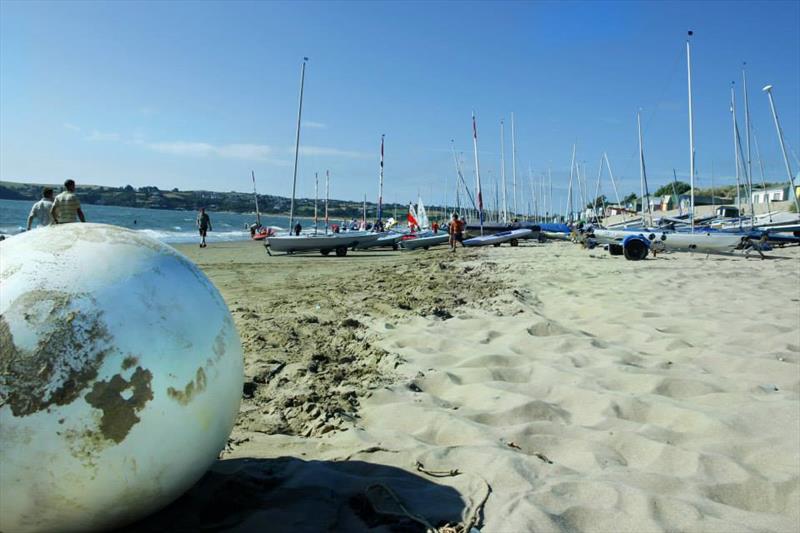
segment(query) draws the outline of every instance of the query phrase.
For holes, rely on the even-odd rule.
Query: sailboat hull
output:
[[[497,245],[517,239],[525,239],[530,237],[533,232],[529,229],[518,229],[516,230],[501,232],[490,235],[485,235],[471,238],[464,241],[464,246],[480,246]]]
[[[449,239],[449,235],[445,233],[423,237],[419,237],[411,239],[403,240],[400,242],[400,246],[404,249],[408,250],[412,250],[421,248],[426,249],[432,246],[436,246],[448,243]]]
[[[653,243],[660,242],[665,250],[674,251],[684,251],[704,253],[730,253],[740,247],[746,236],[734,234],[727,234],[716,232],[706,232],[684,233],[645,230],[637,231],[602,230],[598,229],[593,232],[595,239],[599,242],[607,244],[620,242],[630,235],[641,235]]]
[[[269,247],[270,251],[291,253],[289,252],[332,251],[342,248],[347,249],[356,248],[360,245],[366,245],[377,240],[380,234],[374,234],[355,232],[357,233],[352,235],[344,234],[322,235],[278,236],[265,239],[265,245]]]

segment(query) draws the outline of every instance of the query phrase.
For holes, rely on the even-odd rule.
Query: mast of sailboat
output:
[[[615,195],[617,201],[617,205],[622,209],[623,223],[626,224],[626,220],[627,210],[622,204],[621,200],[615,180],[613,174],[608,157],[606,152],[604,154],[606,165]]]
[[[797,193],[787,154],[782,131],[772,95],[772,85],[767,85],[761,90],[767,93],[779,141],[781,148],[786,170],[788,177],[788,181],[791,188],[790,193],[794,200],[796,212],[800,214],[800,202]]]
[[[692,94],[691,69],[691,52],[690,39],[694,32],[690,30],[688,33],[686,42],[687,64],[688,107],[689,115],[689,134],[690,156],[690,212],[691,232],[694,233],[694,213],[695,209],[694,190],[695,165],[694,132]]]
[[[575,164],[576,145],[574,143],[573,146],[571,161],[570,174],[568,189],[568,193],[566,205],[565,210],[565,222],[571,218],[572,208],[572,194],[573,176]]]
[[[367,196],[365,192],[364,194],[363,207],[363,224],[365,229],[366,227],[366,222],[367,218],[366,209],[366,202]]]
[[[325,233],[327,236],[329,224],[329,213],[328,209],[329,199],[329,170],[326,170],[325,193],[325,207],[324,211],[325,219]]]
[[[382,220],[382,202],[383,192],[384,170],[384,140],[385,136],[383,133],[381,136],[380,160],[379,193],[378,199],[377,214],[377,220],[380,221]]]
[[[299,148],[301,125],[302,108],[303,104],[304,81],[305,67],[309,57],[304,57],[301,69],[301,76],[299,97],[298,114],[296,132],[296,139],[295,154],[293,178],[292,195],[290,206],[289,223],[290,232],[294,225],[294,207],[296,192],[297,176],[299,153]]]
[[[754,207],[752,189],[752,179],[745,161],[745,154],[742,145],[740,133],[738,126],[738,122],[736,118],[735,103],[735,98],[732,100],[733,104],[734,126],[735,141],[740,155],[741,165],[744,172],[747,186],[748,204],[750,208],[750,227],[753,228],[754,224],[755,211]],[[741,216],[740,218],[740,227],[741,225]]]
[[[553,209],[552,190],[552,178],[551,169],[552,168],[548,167],[548,185],[549,191],[548,207],[551,213],[551,214],[556,211]]]
[[[483,224],[484,213],[483,215],[483,206],[480,177],[479,162],[477,139],[477,129],[476,118],[474,110],[472,114],[473,136],[473,140],[475,164],[476,184],[477,207],[480,227],[480,233],[482,237],[484,233]],[[512,126],[513,124],[513,113],[512,115]]]
[[[642,198],[642,209],[641,213],[643,224],[645,220],[645,201],[647,201],[647,211],[651,216],[652,219],[652,214],[649,201],[649,191],[647,185],[642,135],[641,129],[640,112],[637,112],[637,123],[639,143],[640,174]]]
[[[752,166],[751,143],[751,129],[750,118],[749,101],[746,71],[746,62],[743,62],[742,67],[743,89],[744,96],[745,114],[746,155],[746,166],[749,185],[750,189],[749,193],[752,201]],[[751,228],[755,216],[755,212],[751,212]],[[751,211],[753,206],[751,201]]]
[[[753,138],[756,155],[759,163],[760,176],[765,199],[767,204],[767,210],[770,224],[772,221],[772,215],[769,194],[766,192],[767,190],[765,179],[764,168],[763,162],[760,155],[760,151],[758,143],[758,139],[757,134],[754,133]]]
[[[739,228],[741,229],[742,218],[741,215],[741,196],[740,173],[740,166],[739,151],[737,143],[737,129],[736,118],[735,99],[734,82],[731,82],[731,93],[730,110],[732,118],[733,136],[733,140],[735,156],[735,170],[737,194],[736,196],[737,206],[736,206],[739,211]]]
[[[673,181],[672,185],[673,193],[675,200],[678,205],[679,211],[679,215],[682,215],[682,210],[676,187],[677,182],[676,171],[673,167]],[[714,202],[713,197],[713,183],[712,186],[712,207]]]
[[[260,212],[258,202],[258,198],[256,188],[256,184],[253,170],[251,170],[251,174],[253,185],[255,203],[256,213],[257,220],[256,221],[257,227],[261,228]]]
[[[504,145],[504,120],[500,119],[500,138],[501,160],[501,178],[502,184],[503,208],[503,222],[508,224],[508,212],[507,197],[506,184],[505,165],[504,152],[505,154]]]
[[[715,194],[714,185],[714,162],[712,158],[711,165],[711,195],[712,207],[713,209],[716,214],[714,192]]]
[[[314,232],[316,236],[318,229],[318,172],[315,172],[315,186],[314,209]]]
[[[597,207],[597,201],[599,197],[600,193],[600,184],[602,172],[603,165],[604,161],[602,155],[601,157],[598,172],[596,187],[594,198],[592,205],[592,215],[595,220],[599,218],[596,211]],[[603,209],[603,215],[605,212]]]
[[[516,156],[515,137],[516,139],[514,113],[511,111],[511,122],[512,144],[512,178],[513,200],[513,206],[512,219],[516,217],[518,212],[517,195],[517,187],[516,164]]]

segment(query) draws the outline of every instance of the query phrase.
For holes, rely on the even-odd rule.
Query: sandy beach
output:
[[[800,248],[776,249],[769,260],[674,253],[636,263],[561,241],[450,252],[445,247],[418,252],[366,251],[340,258],[315,255],[268,257],[258,243],[243,242],[177,248],[197,263],[221,291],[235,319],[245,352],[245,383],[240,417],[222,457],[199,483],[173,505],[129,529],[133,531],[410,531],[471,525],[483,532],[636,532],[709,531],[791,532],[800,529]]]

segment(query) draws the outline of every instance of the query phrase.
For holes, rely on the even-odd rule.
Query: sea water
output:
[[[196,225],[197,211],[167,210],[83,204],[82,209],[87,222],[106,223],[140,231],[167,243],[177,243],[194,242],[199,238]],[[250,239],[249,226],[255,222],[255,214],[208,211],[213,231],[208,233],[207,241],[212,242],[243,240]],[[25,230],[29,213],[34,201],[0,200],[0,234],[9,235],[17,234]],[[261,225],[282,229],[288,228],[288,217],[261,215]],[[314,222],[304,219],[300,223],[306,228],[310,227]]]

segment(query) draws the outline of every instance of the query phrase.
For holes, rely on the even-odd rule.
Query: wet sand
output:
[[[175,504],[136,526],[138,530],[400,531],[469,523],[487,531],[795,531],[800,525],[800,249],[775,250],[769,260],[673,253],[636,263],[563,242],[448,252],[446,247],[411,253],[372,251],[353,253],[344,258],[309,255],[267,257],[262,246],[248,242],[177,248],[194,260],[220,289],[233,314],[245,351],[245,383],[241,414],[224,454],[208,475]]]

